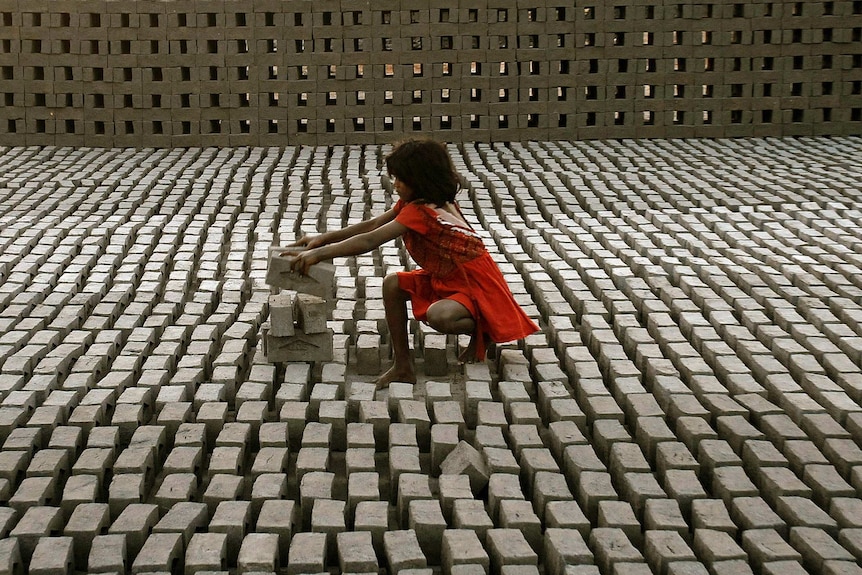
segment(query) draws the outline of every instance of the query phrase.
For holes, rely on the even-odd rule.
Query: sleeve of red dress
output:
[[[410,229],[421,234],[427,233],[428,228],[427,216],[422,211],[421,207],[412,203],[404,203],[397,212],[395,220]]]

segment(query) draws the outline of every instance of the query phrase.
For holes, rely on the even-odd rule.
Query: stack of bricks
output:
[[[31,8],[13,0],[0,0],[0,142],[4,145],[68,145],[142,147],[344,145],[392,142],[408,132],[421,132],[449,140],[498,141],[619,138],[788,136],[858,134],[862,123],[861,50],[862,6],[855,0],[806,0],[783,3],[747,1],[715,3],[590,2],[582,6],[543,0],[468,0],[455,8],[414,0],[374,5],[358,0],[320,0],[313,2],[246,0],[100,2],[87,0],[53,1]]]
[[[262,327],[265,356],[271,363],[305,362],[330,362],[333,358],[333,330],[326,325],[334,298],[335,267],[331,264],[320,263],[311,267],[307,275],[292,271],[290,267],[294,257],[282,254],[283,248],[273,248],[270,252],[269,265],[266,280],[269,285],[283,291],[269,296],[270,323]]]

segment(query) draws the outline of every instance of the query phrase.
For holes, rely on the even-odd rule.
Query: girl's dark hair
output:
[[[389,173],[409,186],[413,192],[413,200],[422,203],[431,203],[440,206],[448,202],[453,202],[460,187],[460,180],[444,144],[430,139],[408,139],[398,144],[386,158],[386,166]]]

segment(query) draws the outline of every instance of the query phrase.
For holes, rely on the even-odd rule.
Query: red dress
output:
[[[395,206],[396,220],[408,228],[402,237],[409,254],[421,268],[412,271],[398,272],[399,287],[410,294],[414,318],[426,322],[428,306],[440,299],[449,299],[459,302],[467,308],[476,322],[476,347],[478,360],[484,359],[485,349],[484,336],[499,343],[521,339],[537,331],[538,327],[516,302],[500,270],[486,249],[480,237],[470,228],[439,218],[435,210],[424,204],[399,202]]]

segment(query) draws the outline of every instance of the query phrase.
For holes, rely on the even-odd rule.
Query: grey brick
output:
[[[819,528],[803,527],[790,527],[790,544],[801,553],[803,565],[810,570],[818,571],[822,569],[825,561],[855,561],[853,555],[843,547],[827,532]]]
[[[171,571],[173,565],[182,565],[184,556],[183,551],[183,534],[178,532],[167,532],[163,533],[154,533],[149,536],[132,564],[132,574],[151,572],[160,572]]]
[[[780,561],[801,561],[802,555],[795,549],[775,529],[747,529],[742,532],[741,544],[754,568],[759,570],[765,564]]]
[[[403,530],[401,531],[389,531],[384,534],[384,545],[386,552],[386,558],[390,571],[395,574],[411,569],[419,569],[427,567],[427,560],[422,551],[415,532],[411,530]]]
[[[99,535],[94,538],[89,553],[87,570],[92,573],[100,573],[121,572],[125,569],[127,561],[127,555],[126,536],[121,534],[108,534],[106,535]]]
[[[227,570],[226,556],[227,552],[227,536],[223,533],[194,533],[185,552],[185,572],[190,574],[200,571],[222,571]]]
[[[546,529],[544,536],[542,554],[548,573],[557,575],[566,573],[569,566],[593,563],[593,554],[580,533],[574,530],[555,528]]]
[[[33,506],[23,512],[17,524],[10,532],[10,536],[18,539],[20,556],[25,565],[29,563],[40,538],[50,536],[55,533],[60,533],[62,529],[63,518],[59,508],[43,506]]]
[[[456,568],[460,566],[474,565],[479,567],[481,573],[487,573],[490,569],[490,558],[481,543],[475,531],[467,529],[448,529],[443,532],[442,539],[442,549],[441,560],[444,571],[454,574],[458,572]]]
[[[288,556],[287,573],[291,575],[298,575],[302,573],[319,573],[325,570],[327,535],[322,533],[308,533],[304,532],[295,534],[291,541]]]
[[[695,529],[701,528],[706,529],[726,531],[734,537],[737,532],[737,527],[723,500],[713,499],[699,499],[692,502],[691,513],[691,526]],[[746,498],[740,498],[740,502]]]
[[[613,528],[621,530],[634,543],[641,547],[643,541],[642,534],[642,525],[636,516],[633,508],[628,502],[620,501],[605,500],[598,503],[598,511],[597,524],[599,528]]]
[[[452,527],[459,530],[469,530],[475,532],[481,542],[485,545],[487,531],[494,528],[495,524],[488,512],[486,511],[485,504],[481,501],[473,499],[458,499],[453,503],[452,520]]]
[[[516,529],[497,528],[488,530],[486,547],[491,560],[492,571],[500,571],[504,567],[519,566],[538,567],[538,556],[528,543],[521,532]]]
[[[262,572],[273,572],[279,567],[278,535],[269,533],[248,533],[243,540],[238,555],[237,564],[239,573]]]

